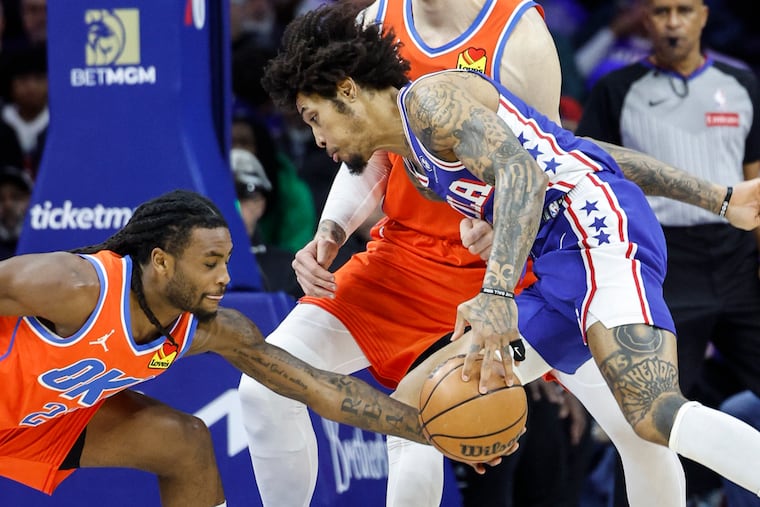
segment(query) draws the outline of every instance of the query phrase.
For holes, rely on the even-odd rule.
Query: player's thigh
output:
[[[302,360],[318,368],[345,374],[353,373],[369,366],[369,362],[351,334],[339,319],[327,311],[313,304],[301,303],[296,306],[272,333],[267,337],[267,341],[285,350]]]
[[[178,467],[188,451],[194,454],[197,449],[197,459],[208,458],[210,435],[203,421],[191,415],[178,411],[159,401],[137,392],[125,390],[107,399],[86,427],[85,441],[80,460],[80,467],[128,467],[158,473],[172,467]]]
[[[420,391],[423,384],[432,371],[439,365],[450,358],[460,354],[466,354],[469,348],[469,339],[463,338],[452,342],[444,347],[436,351],[416,367],[409,371],[399,383],[392,397],[407,404],[414,406],[418,406]]]
[[[636,390],[641,395],[646,392],[650,396],[658,396],[663,389],[669,391],[678,390],[678,371],[676,339],[671,332],[645,324],[627,324],[608,329],[600,322],[596,322],[587,330],[587,339],[590,350],[602,374],[618,400]]]

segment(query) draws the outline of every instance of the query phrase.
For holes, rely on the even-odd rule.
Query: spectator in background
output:
[[[266,126],[257,119],[252,109],[239,100],[235,102],[232,117],[232,147],[246,149],[255,155],[264,167],[268,178],[272,184],[272,200],[258,226],[262,239],[266,244],[283,248],[294,253],[311,240],[316,228],[316,210],[312,194],[308,186],[298,174],[291,160],[277,145]]]
[[[577,130],[578,134],[636,149],[665,162],[690,171],[701,177],[729,186],[758,176],[760,169],[760,102],[757,79],[751,71],[718,61],[701,49],[700,38],[708,17],[708,9],[702,0],[642,0],[645,10],[644,20],[654,50],[647,58],[604,76],[592,90]],[[760,395],[760,280],[758,276],[758,238],[756,234],[736,229],[719,217],[690,206],[658,198],[649,199],[664,230],[668,252],[667,275],[663,286],[665,299],[672,313],[678,335],[678,357],[681,387],[685,395],[706,403],[694,389],[703,369],[708,344],[712,343],[746,388]],[[706,493],[707,479],[687,481],[692,493]],[[718,487],[717,476],[711,482]]]
[[[27,173],[16,167],[10,166],[5,166],[0,169],[0,261],[14,255],[31,197],[33,182]]]
[[[247,45],[264,49],[276,49],[279,44],[283,31],[283,26],[278,22],[274,4],[271,0],[230,0],[230,25],[233,51]]]
[[[21,0],[21,13],[22,27],[28,44],[32,46],[47,44],[47,0]]]
[[[48,98],[47,63],[45,46],[36,46],[15,50],[7,55],[3,79],[3,94],[7,99],[0,112],[0,146],[8,150],[2,157],[4,162],[24,169],[34,178],[38,168],[44,144],[44,138],[49,122]]]
[[[599,78],[610,71],[638,60],[648,54],[651,48],[651,44],[646,34],[643,22],[645,11],[640,0],[619,0],[595,11],[596,19],[608,19],[602,26],[577,48],[575,55],[575,63],[585,83],[587,92]]]
[[[7,19],[12,26],[6,26],[7,30],[4,49],[13,50],[46,44],[47,40],[47,0],[20,0],[17,2],[11,2],[5,7],[14,6],[16,12],[6,12]],[[17,14],[17,18],[13,18],[13,14]]]
[[[257,224],[264,214],[272,196],[272,185],[261,163],[250,151],[234,147],[231,151],[230,161],[234,179],[239,208],[251,245],[252,252],[255,256],[264,285],[265,291],[283,291],[297,299],[303,295],[291,265],[294,256],[293,253],[276,246],[265,244],[258,230]]]

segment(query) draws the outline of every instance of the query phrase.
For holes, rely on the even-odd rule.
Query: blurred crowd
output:
[[[294,254],[312,238],[338,165],[315,145],[311,132],[299,117],[276,111],[259,82],[264,65],[275,53],[286,24],[296,16],[329,0],[229,0],[233,90],[231,175],[235,183],[239,205],[267,290],[282,290],[298,298],[302,293],[290,266]],[[46,0],[0,0],[0,259],[13,255],[38,170],[48,125],[46,41]],[[592,87],[604,74],[648,56],[652,46],[643,29],[643,12],[638,0],[537,0],[545,10],[545,19],[555,39],[563,73],[561,113],[564,126],[573,131],[580,120]],[[753,70],[760,76],[760,31],[750,12],[755,2],[743,0],[706,0],[711,15],[702,33],[702,47],[711,57]],[[592,428],[586,487],[584,506],[622,505],[614,497],[615,458],[604,436]],[[731,381],[719,362],[711,363],[697,387],[705,403],[717,405],[727,398],[725,393],[740,390],[735,385],[716,387]],[[691,505],[718,506],[722,500],[719,480],[701,470],[692,472],[699,480]],[[354,253],[364,249],[371,225],[383,215],[380,210],[348,240],[333,269]],[[368,0],[334,0],[368,4]]]

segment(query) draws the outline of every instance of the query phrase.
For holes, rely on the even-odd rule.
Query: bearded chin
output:
[[[345,161],[347,167],[348,167],[350,174],[355,175],[361,175],[365,169],[367,165],[367,161],[363,159],[360,155],[352,155],[349,159]]]
[[[181,275],[176,275],[169,283],[167,287],[167,298],[173,306],[185,312],[192,313],[199,322],[206,322],[212,320],[217,314],[216,310],[211,311],[203,309],[195,298],[194,293]]]
[[[192,312],[193,314],[199,322],[208,322],[212,320],[216,317],[218,312],[216,310],[208,312],[204,310],[196,309]]]

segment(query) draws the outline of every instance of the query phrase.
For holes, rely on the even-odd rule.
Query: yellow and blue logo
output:
[[[85,49],[86,61],[86,66],[105,66],[114,65],[119,66],[140,64],[140,34],[139,9],[91,9],[85,11],[85,22],[87,26],[87,40]]]

